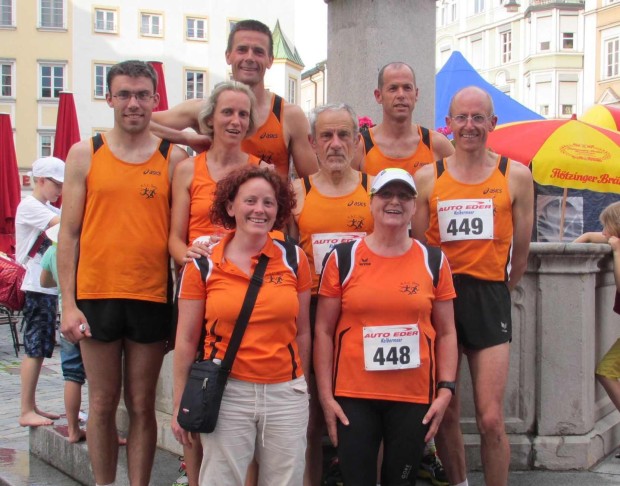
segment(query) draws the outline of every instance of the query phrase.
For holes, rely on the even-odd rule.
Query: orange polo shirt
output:
[[[409,250],[401,256],[387,257],[376,254],[367,246],[364,239],[355,242],[352,249],[351,270],[341,287],[339,276],[337,252],[332,252],[326,262],[319,289],[319,296],[340,298],[342,304],[334,335],[334,352],[333,383],[335,396],[428,404],[433,401],[435,389],[435,330],[431,321],[433,302],[453,299],[456,295],[454,289],[449,265],[443,256],[437,288],[433,288],[433,277],[426,263],[426,248],[415,240]],[[366,336],[381,327],[400,326],[408,329],[417,324],[419,334],[419,350],[420,366],[416,368],[381,370],[367,370],[365,358]],[[397,336],[390,345],[386,343],[382,357],[389,363],[391,357],[402,360],[404,354]],[[404,356],[412,359],[414,351]]]
[[[232,368],[231,377],[241,380],[256,383],[279,383],[289,381],[304,375],[296,341],[297,329],[296,321],[299,309],[298,294],[311,288],[312,283],[308,261],[302,250],[297,246],[298,266],[297,277],[287,263],[285,253],[277,241],[268,238],[261,252],[269,256],[265,277]],[[206,359],[223,359],[244,299],[251,278],[224,257],[224,249],[235,234],[230,232],[215,248],[209,263],[210,273],[204,282],[196,264],[187,264],[183,273],[179,294],[181,299],[206,299],[205,314],[206,335],[204,353]],[[253,260],[253,268],[257,263],[259,254]]]

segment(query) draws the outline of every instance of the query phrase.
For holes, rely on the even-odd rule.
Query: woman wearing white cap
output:
[[[426,247],[409,236],[408,227],[415,210],[416,187],[411,175],[402,169],[390,168],[379,172],[371,188],[371,212],[374,219],[374,232],[360,240],[338,245],[327,258],[320,285],[314,347],[314,360],[320,400],[332,442],[337,446],[344,484],[375,485],[377,455],[380,443],[384,441],[384,456],[381,475],[383,485],[413,484],[426,441],[434,436],[454,392],[457,358],[457,350],[452,301],[455,296],[449,265],[439,249]]]

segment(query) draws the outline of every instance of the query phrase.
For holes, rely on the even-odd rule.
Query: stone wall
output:
[[[620,317],[612,312],[615,289],[609,245],[544,243],[533,243],[525,276],[513,293],[513,337],[509,377],[505,398],[506,427],[511,445],[511,466],[512,470],[539,468],[558,470],[585,469],[596,463],[620,444],[620,414],[616,411],[602,388],[594,382],[595,365],[620,335]],[[468,367],[464,361],[461,371],[463,393],[462,414],[462,429],[465,436],[469,469],[480,469],[479,447]],[[161,445],[175,452],[181,451],[169,432],[169,417],[172,410],[172,358],[168,355],[160,379],[157,405],[159,412]]]

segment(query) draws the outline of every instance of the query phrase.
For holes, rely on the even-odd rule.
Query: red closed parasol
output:
[[[159,61],[149,61],[148,63],[153,67],[157,75],[158,79],[156,92],[159,94],[160,99],[158,106],[152,111],[161,111],[168,110],[167,92],[166,91],[165,79],[163,69],[163,63]]]
[[[15,216],[18,205],[21,199],[21,192],[17,162],[10,116],[9,114],[4,113],[0,115],[0,251],[8,254],[14,257],[15,251]]]
[[[61,92],[59,95],[59,101],[55,134],[53,156],[65,161],[70,148],[74,144],[80,141],[80,135],[78,121],[73,94],[70,92]],[[61,207],[61,197],[53,205],[57,207]]]

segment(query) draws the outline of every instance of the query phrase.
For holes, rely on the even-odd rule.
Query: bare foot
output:
[[[119,434],[118,439],[118,444],[121,446],[125,446],[127,443],[127,439],[122,437]]]
[[[40,415],[33,411],[21,415],[19,419],[19,425],[23,427],[32,427],[52,425],[53,421],[46,417]]]
[[[69,433],[68,440],[71,443],[75,443],[82,442],[86,440],[86,433],[83,429],[78,429],[78,433],[76,434]]]
[[[39,415],[43,417],[45,417],[52,420],[56,420],[60,418],[60,415],[49,412],[46,412],[41,410],[37,408],[35,408],[35,412]]]

